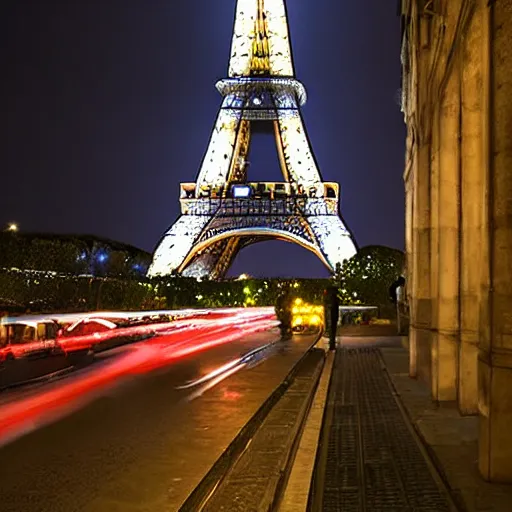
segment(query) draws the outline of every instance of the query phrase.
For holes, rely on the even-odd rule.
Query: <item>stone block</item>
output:
[[[478,413],[478,378],[477,374],[478,366],[478,360],[477,333],[462,332],[459,350],[458,383],[458,406],[459,410],[462,415],[474,415]]]
[[[479,469],[484,479],[494,482],[512,483],[512,368],[495,365],[491,365],[492,359],[481,355],[478,360],[479,384]]]

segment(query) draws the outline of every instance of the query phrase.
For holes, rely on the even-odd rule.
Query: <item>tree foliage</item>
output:
[[[383,246],[367,246],[360,249],[358,253],[343,264],[337,283],[340,289],[340,294],[343,302],[378,306],[384,310],[389,309],[389,287],[403,272],[405,257],[403,251]]]
[[[138,310],[145,304],[149,310],[155,305],[155,288],[149,283],[126,279],[102,278],[87,276],[60,275],[53,272],[35,271],[21,271],[16,269],[0,271],[0,309],[10,309],[10,305],[15,305],[26,311],[42,313],[47,313],[56,311],[63,312],[88,311],[103,309]]]
[[[29,246],[18,244],[14,236],[1,246],[6,250],[0,251],[0,298],[0,304],[17,304],[34,311],[83,311],[101,309],[150,309],[163,308],[176,309],[188,307],[210,308],[225,307],[275,306],[278,297],[288,290],[291,298],[300,298],[309,303],[322,305],[325,289],[333,284],[338,286],[341,305],[361,305],[378,306],[382,315],[391,314],[388,292],[390,284],[403,272],[404,254],[398,250],[381,246],[368,246],[361,249],[354,257],[337,267],[333,279],[254,279],[215,281],[175,276],[147,280],[141,271],[146,269],[148,262],[142,257],[137,260],[122,251],[112,250],[100,244],[96,245],[92,254],[84,255],[88,250],[86,246],[66,241],[32,239]],[[30,247],[21,254],[21,247]],[[16,258],[17,265],[13,265],[12,258]]]
[[[112,277],[123,278],[144,276],[150,263],[150,255],[142,251],[134,250],[130,251],[121,249],[114,247],[109,243],[93,239],[86,242],[79,237],[70,237],[26,235],[18,233],[0,233],[0,269],[9,269],[14,268],[22,270],[52,271],[61,274],[89,274],[101,277]]]

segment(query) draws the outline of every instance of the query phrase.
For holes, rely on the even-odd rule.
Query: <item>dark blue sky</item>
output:
[[[0,222],[17,221],[25,231],[90,233],[116,239],[150,250],[179,213],[178,182],[195,180],[221,100],[213,85],[226,74],[235,4],[235,0],[60,0],[9,0],[0,10],[7,27],[0,50],[4,69],[1,87],[4,122],[0,161],[2,180]],[[342,213],[360,245],[381,244],[402,248],[404,215],[402,179],[405,129],[395,94],[400,85],[400,24],[394,1],[362,0],[356,2],[325,0],[287,0],[296,72],[308,90],[309,100],[304,109],[305,122],[324,180],[342,183]],[[255,275],[326,275],[317,257],[302,248],[282,242],[266,242],[245,249],[234,264],[233,273],[248,272]],[[251,179],[279,178],[273,141],[258,138],[253,145],[262,152],[252,156]]]

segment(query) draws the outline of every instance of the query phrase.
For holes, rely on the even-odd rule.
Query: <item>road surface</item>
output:
[[[66,403],[62,389],[76,390],[78,386],[132,360],[138,348],[130,345],[105,354],[90,367],[51,383],[28,390],[16,390],[0,396],[0,425],[7,417],[5,412],[24,404],[25,423],[17,425],[17,436],[21,425],[29,433],[5,443],[0,449],[0,512],[51,512],[89,511],[93,512],[172,511],[178,508],[243,426],[284,378],[314,340],[314,336],[299,336],[288,342],[277,341],[278,333],[274,330],[245,335],[242,339],[208,345],[162,364],[149,364],[147,359],[127,374],[94,388]],[[248,361],[240,361],[240,356],[269,345]],[[44,404],[46,416],[35,409]]]

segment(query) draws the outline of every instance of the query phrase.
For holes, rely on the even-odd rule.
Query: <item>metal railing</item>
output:
[[[324,198],[312,198],[295,196],[281,199],[275,198],[256,197],[246,198],[223,198],[181,199],[182,214],[195,215],[213,215],[230,217],[237,216],[277,216],[298,215],[305,216],[338,215],[338,203],[336,199]]]

